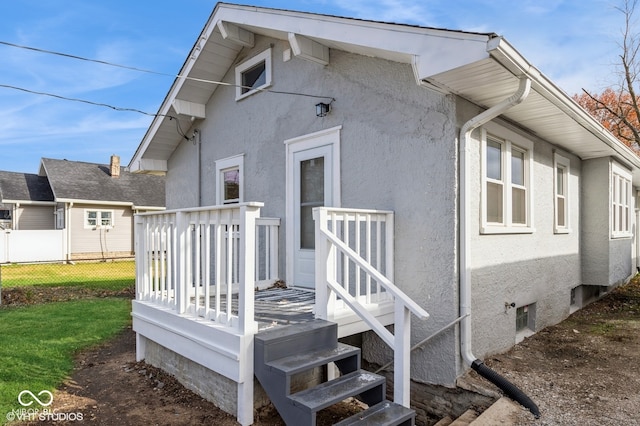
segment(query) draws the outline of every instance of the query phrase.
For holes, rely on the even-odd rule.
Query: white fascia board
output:
[[[22,200],[18,200],[4,199],[0,201],[4,204],[15,204],[24,205],[45,206],[55,206],[57,203],[54,201],[42,201]]]
[[[532,80],[532,87],[542,96],[578,123],[612,150],[608,155],[618,156],[633,167],[635,175],[640,179],[640,158],[627,146],[621,142],[601,125],[594,117],[581,107],[568,95],[531,64],[512,46],[503,37],[496,37],[487,44],[488,51],[493,58],[508,69],[517,77],[526,77]]]
[[[132,205],[132,209],[134,210],[153,211],[162,211],[166,210],[166,207],[150,206],[144,206]]]
[[[257,29],[262,28],[282,32],[286,35],[290,33],[317,40],[322,44],[331,47],[331,42],[357,46],[360,50],[365,47],[371,55],[385,57],[384,52],[393,52],[394,56],[404,55],[407,63],[413,64],[418,83],[429,76],[473,62],[488,58],[487,45],[490,36],[486,34],[466,33],[457,31],[441,30],[405,25],[384,23],[306,13],[222,4],[218,8],[214,19],[250,27]]]
[[[148,130],[133,156],[129,164],[130,169],[133,164],[142,160],[147,149],[164,120],[168,120],[170,115],[170,110],[173,106],[173,102],[186,80],[186,78],[176,77],[157,114],[154,118]],[[178,76],[188,76],[205,44],[210,37],[216,26],[212,24],[212,19],[214,15],[212,15],[197,40],[180,71]]]
[[[125,202],[107,201],[91,200],[75,199],[61,198],[56,200],[56,202],[61,203],[70,203],[74,205],[81,204],[97,205],[106,206],[131,207],[133,206],[133,202]]]

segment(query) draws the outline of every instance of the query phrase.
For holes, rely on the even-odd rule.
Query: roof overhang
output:
[[[640,159],[633,151],[618,140],[570,97],[532,65],[503,38],[491,33],[474,33],[386,23],[282,10],[218,3],[188,57],[130,163],[131,172],[162,172],[167,170],[167,160],[184,138],[177,129],[189,129],[195,121],[205,117],[204,106],[220,84],[212,83],[222,81],[244,46],[252,46],[256,34],[290,42],[294,56],[320,63],[329,59],[325,49],[335,49],[412,65],[417,84],[446,93],[453,93],[483,108],[490,108],[515,92],[522,77],[531,78],[532,91],[525,101],[504,113],[503,118],[549,142],[584,159],[612,156],[633,171],[634,184],[640,185]]]

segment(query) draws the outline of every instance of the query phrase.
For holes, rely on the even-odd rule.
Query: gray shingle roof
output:
[[[158,207],[165,207],[165,185],[163,176],[130,173],[122,166],[119,178],[111,178],[109,165],[42,158],[42,169],[47,177],[56,200],[88,200],[106,202],[131,203],[135,206]]]
[[[20,173],[0,171],[0,201],[4,200],[23,201],[54,201],[54,197],[46,176],[39,176],[35,174]]]

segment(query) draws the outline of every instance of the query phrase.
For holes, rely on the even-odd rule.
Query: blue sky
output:
[[[598,91],[617,82],[613,71],[624,17],[615,9],[623,0],[297,0],[243,0],[244,4],[469,31],[494,32],[504,36],[524,56],[570,95],[580,92],[581,88]],[[0,41],[70,54],[175,75],[179,70],[216,3],[212,0],[151,1],[21,0],[3,3],[0,19]],[[37,173],[41,157],[107,163],[111,154],[121,155],[123,164],[128,163],[151,121],[151,117],[139,113],[115,111],[107,108],[53,98],[0,87],[0,170]],[[21,49],[0,44],[0,84],[153,113],[157,111],[173,81],[172,77],[148,74]]]

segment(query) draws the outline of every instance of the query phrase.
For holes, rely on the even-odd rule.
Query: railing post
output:
[[[143,227],[143,218],[136,214],[134,217],[134,248],[136,271],[136,299],[141,300],[143,291],[145,284],[145,264],[144,260],[147,256],[146,251],[147,249],[144,243],[146,237],[146,233]]]
[[[395,251],[394,246],[394,213],[389,213],[386,215],[385,234],[385,262],[386,260],[385,269],[385,274],[390,281],[394,283],[394,255]]]
[[[394,315],[395,319],[394,334],[394,402],[410,409],[410,366],[411,344],[411,312],[404,305],[404,303],[396,298]]]
[[[255,259],[256,229],[256,220],[259,216],[261,207],[252,205],[242,205],[240,209],[240,243],[239,258],[242,262],[239,269],[239,286],[238,305],[239,331],[244,335],[252,334],[257,332],[257,324],[254,315]]]
[[[188,274],[189,253],[188,240],[189,242],[188,234],[190,230],[189,217],[189,213],[178,211],[176,214],[176,226],[177,240],[176,255],[177,259],[176,266],[176,274],[177,282],[175,283],[176,289],[176,309],[179,314],[183,314],[187,310],[188,298],[187,280]]]
[[[329,252],[329,244],[322,231],[327,227],[327,210],[324,208],[313,208],[313,217],[315,224],[315,291],[316,289],[314,311],[316,319],[328,319],[328,314],[327,310],[328,306],[327,268]]]

